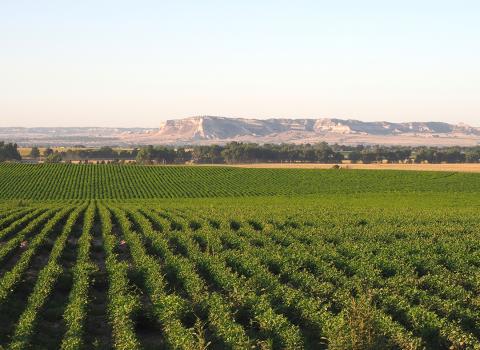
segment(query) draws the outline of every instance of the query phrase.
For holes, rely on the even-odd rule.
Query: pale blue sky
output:
[[[355,0],[239,1],[141,1],[0,0],[0,126],[157,126],[161,120],[204,114],[246,117],[334,117],[367,120],[465,122],[480,127],[480,1],[442,0],[392,1]]]

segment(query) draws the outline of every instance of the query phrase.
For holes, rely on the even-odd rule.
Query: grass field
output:
[[[165,167],[98,165],[34,165],[2,164],[0,172],[0,347],[16,349],[254,349],[480,349],[480,173],[283,169],[249,169],[218,167]]]

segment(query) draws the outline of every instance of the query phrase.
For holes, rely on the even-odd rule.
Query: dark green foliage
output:
[[[52,153],[45,157],[44,162],[47,163],[59,163],[63,160],[62,159],[61,155],[57,152],[53,153]]]
[[[36,159],[40,157],[40,151],[38,147],[34,146],[33,148],[32,146],[30,153],[30,157]]]
[[[5,143],[2,141],[0,141],[0,162],[9,161],[16,161],[21,160],[21,157],[17,149],[17,144],[9,143]]]

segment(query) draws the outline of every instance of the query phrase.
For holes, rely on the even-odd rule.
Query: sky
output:
[[[303,118],[333,117],[366,120],[463,122],[480,127],[480,1],[444,0],[362,0],[262,0],[224,1],[202,0],[149,1],[95,0],[0,0],[0,126],[91,126],[156,127],[163,120],[199,115],[213,115],[252,118],[286,117]]]

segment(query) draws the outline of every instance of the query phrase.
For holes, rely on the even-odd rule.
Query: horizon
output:
[[[205,117],[234,119],[257,120],[278,120],[282,119],[291,120],[308,119],[312,120],[329,119],[349,121],[357,121],[365,123],[382,123],[382,122],[399,124],[418,123],[445,123],[453,125],[464,125],[475,128],[480,128],[480,124],[471,124],[460,121],[458,122],[445,122],[436,120],[416,121],[418,120],[406,121],[373,120],[364,120],[353,118],[329,117],[267,117],[263,118],[251,117],[222,116],[218,115],[194,115],[189,117],[165,119],[160,120],[157,126],[147,126],[137,125],[127,126],[115,125],[109,126],[87,125],[74,125],[64,126],[42,125],[23,126],[17,125],[4,126],[0,125],[0,128],[23,128],[27,129],[32,128],[92,128],[135,129],[156,129],[160,128],[160,123],[173,120],[180,120]]]
[[[288,1],[230,2],[184,0],[176,2],[142,0],[135,2],[106,0],[75,2],[22,0],[0,2],[0,32],[9,34],[0,36],[0,127],[30,127],[42,125],[50,127],[157,127],[161,121],[192,115],[228,115],[258,119],[321,116],[365,121],[414,122],[433,121],[480,126],[480,46],[475,44],[480,36],[480,3],[470,0],[459,2],[425,0],[420,3],[412,0],[396,3],[368,0],[361,3],[350,0],[335,2],[303,0],[294,4]]]

